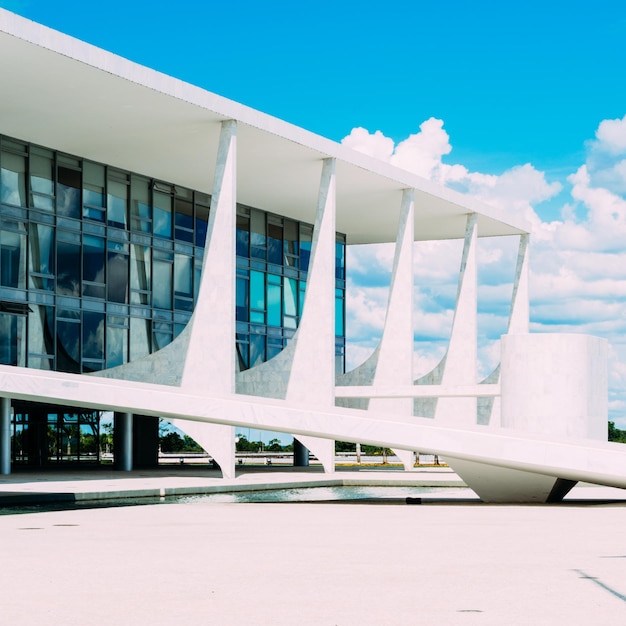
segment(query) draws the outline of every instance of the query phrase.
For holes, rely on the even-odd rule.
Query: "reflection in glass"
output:
[[[28,366],[40,369],[52,369],[53,362],[52,357],[54,354],[53,331],[54,327],[54,308],[41,306],[30,304],[32,311],[28,316]]]
[[[253,334],[250,337],[250,368],[260,364],[266,360],[265,349],[265,335]]]
[[[148,305],[149,303],[149,294],[151,287],[151,276],[150,247],[135,244],[131,246],[131,270],[130,274],[131,296],[131,303]]]
[[[153,283],[153,306],[157,308],[168,309],[172,308],[172,262],[159,257],[164,254],[154,249],[153,254],[153,274],[154,278]]]
[[[25,366],[25,337],[26,321],[24,316],[4,313],[0,313],[0,364],[16,366]]]
[[[196,210],[195,225],[196,229],[195,238],[195,245],[201,247],[205,247],[208,228],[209,214],[209,207],[207,206],[196,204]]]
[[[152,209],[150,203],[150,199],[149,180],[132,176],[131,181],[131,229],[147,233],[151,232]]]
[[[250,214],[250,256],[255,258],[266,259],[266,223],[265,225],[266,215],[262,211],[251,209]]]
[[[267,325],[280,327],[282,322],[281,295],[281,277],[273,274],[267,274]]]
[[[278,224],[270,220],[267,226],[268,236],[268,262],[279,265],[283,265],[283,230],[282,225]]]
[[[153,352],[162,349],[172,341],[172,326],[169,322],[155,321],[153,323]]]
[[[106,334],[106,364],[107,368],[115,367],[127,362],[128,358],[128,332],[126,328],[113,325],[113,321],[109,318]]]
[[[174,284],[176,300],[175,307],[177,309],[192,311],[193,286],[192,273],[192,257],[177,253],[176,252],[174,264]]]
[[[82,336],[83,344],[83,358],[94,359],[104,359],[104,314],[96,312],[86,311],[83,314]]]
[[[295,329],[297,326],[297,316],[298,312],[297,307],[297,280],[290,278],[284,278],[284,316],[283,325],[287,328]]]
[[[17,206],[26,206],[26,161],[24,156],[8,152],[2,152],[0,155],[0,202]]]
[[[33,207],[41,210],[52,211],[54,207],[53,162],[51,154],[47,155],[36,154],[32,153],[29,160],[30,178],[30,184],[32,203]]]
[[[59,165],[57,172],[57,215],[79,219],[81,215],[81,175],[80,171]]]
[[[24,289],[26,284],[26,237],[22,223],[14,226],[19,228],[21,232],[5,230],[0,230],[0,285],[7,287]]]
[[[128,184],[117,180],[109,178],[107,184],[107,224],[120,228],[126,228],[127,224]]]
[[[236,224],[237,224],[236,237],[236,254],[241,257],[248,258],[249,254],[250,226],[250,221],[247,216],[237,215]]]
[[[236,281],[236,321],[248,322],[248,312],[249,308],[248,303],[248,285],[247,270],[244,275],[239,275],[240,271],[238,269],[238,275]]]
[[[344,336],[344,303],[343,290],[339,289],[336,289],[335,302],[335,336]]]
[[[57,321],[57,367],[59,371],[70,372],[76,373],[80,371],[80,311],[59,311]],[[68,319],[71,316],[72,320]]]
[[[37,289],[53,290],[54,286],[54,231],[52,227],[31,223],[30,226],[29,246],[30,258],[29,264],[30,276],[30,286]],[[33,275],[38,274],[42,276]]]
[[[158,191],[154,190],[153,195],[153,231],[155,236],[168,239],[172,237],[172,198],[169,194],[165,194]]]
[[[81,267],[80,256],[80,245],[65,241],[57,241],[57,294],[80,296],[80,271]]]
[[[129,266],[128,245],[109,240],[107,244],[107,271],[108,293],[107,299],[112,302],[124,303],[128,303],[128,276]]]
[[[150,353],[150,321],[146,319],[130,317],[130,360],[134,360],[142,357]]]
[[[83,240],[83,282],[83,295],[100,298],[104,298],[105,268],[105,239],[89,235],[84,235]]]
[[[301,224],[300,229],[300,269],[306,272],[309,268],[310,259],[312,247],[312,242],[313,228],[307,225]]]
[[[193,206],[192,202],[177,198],[175,200],[175,239],[191,243],[193,242],[193,227],[194,223],[193,218]]]

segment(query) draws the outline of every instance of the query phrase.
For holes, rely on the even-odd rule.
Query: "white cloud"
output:
[[[530,163],[514,167],[498,175],[473,172],[461,164],[442,163],[443,157],[451,153],[452,147],[442,120],[431,118],[422,123],[419,131],[396,144],[379,130],[372,134],[364,129],[355,129],[342,141],[346,145],[472,196],[503,211],[505,215],[525,217],[532,225],[531,252],[531,329],[540,332],[583,332],[607,337],[611,345],[610,359],[611,419],[626,426],[626,254],[626,119],[603,120],[599,125],[594,138],[586,144],[586,160],[564,180],[550,180]],[[462,241],[415,243],[415,262],[416,342],[415,373],[423,374],[430,370],[443,355],[451,327]],[[479,369],[481,374],[488,373],[498,361],[499,346],[493,335],[506,326],[517,247],[512,237],[480,241],[478,250],[479,270]],[[348,304],[352,321],[356,323],[355,337],[367,343],[367,349],[352,349],[353,354],[371,353],[382,330],[394,246],[383,246],[372,250],[359,250],[347,265],[358,293]],[[569,194],[562,207],[560,219],[549,221],[541,219],[541,204],[563,191]],[[366,287],[373,282],[375,289]]]

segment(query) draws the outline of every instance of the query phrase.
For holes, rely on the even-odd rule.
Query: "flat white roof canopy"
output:
[[[323,158],[337,158],[337,230],[346,234],[350,244],[395,241],[403,188],[416,189],[415,240],[463,238],[468,213],[477,212],[479,236],[513,235],[529,231],[526,221],[505,219],[496,209],[280,120],[142,66],[0,9],[0,89],[0,133],[211,194],[221,121],[232,118],[238,121],[238,168],[237,193],[239,202],[310,223],[314,218]]]

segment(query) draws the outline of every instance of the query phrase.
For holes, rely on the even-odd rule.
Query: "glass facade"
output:
[[[0,135],[0,364],[79,373],[112,368],[165,347],[180,333],[190,319],[197,298],[209,216],[210,196],[206,194]],[[313,226],[250,207],[237,206],[236,339],[240,370],[248,369],[277,355],[295,334],[303,309],[312,243]],[[345,235],[336,235],[336,371],[344,371]]]

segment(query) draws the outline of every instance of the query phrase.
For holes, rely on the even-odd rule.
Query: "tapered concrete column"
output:
[[[233,120],[222,121],[215,172],[204,259],[198,298],[193,317],[187,357],[184,368],[181,387],[199,389],[220,394],[230,394],[235,392],[236,348],[235,325],[236,321],[235,300],[236,175],[237,171],[237,123]],[[235,429],[231,426],[171,419],[173,423],[192,438],[208,452],[219,466],[224,478],[235,478]]]
[[[296,345],[286,395],[288,401],[311,406],[329,407],[334,405],[335,371],[335,256],[336,230],[336,165],[334,159],[325,159],[323,163],[307,284],[304,309],[296,337]],[[326,472],[334,472],[334,440],[299,435],[300,441],[313,452],[322,464]]]
[[[520,240],[516,268],[513,290],[510,315],[508,325],[507,334],[520,334],[529,332],[529,234],[520,235]]]
[[[133,446],[133,415],[130,413],[115,413],[114,418],[115,456],[115,467],[120,471],[131,471],[133,468],[133,460],[132,456]]]
[[[388,303],[384,328],[377,355],[377,361],[373,384],[374,388],[395,385],[411,385],[413,381],[413,291],[414,193],[414,189],[405,189],[403,193]],[[413,415],[413,398],[374,398],[369,401],[369,410],[381,413],[406,416]],[[414,451],[394,448],[394,452],[401,460],[407,470],[414,468]]]
[[[441,384],[446,386],[467,385],[475,385],[477,376],[477,262],[476,258],[477,238],[477,214],[469,214],[467,220],[465,239],[458,286],[456,307],[449,346],[445,359],[445,364]],[[477,423],[477,403],[475,398],[438,398],[435,417],[442,423],[458,426],[471,426]]]
[[[0,400],[0,475],[7,475],[11,473],[11,402],[10,398],[1,397]]]

